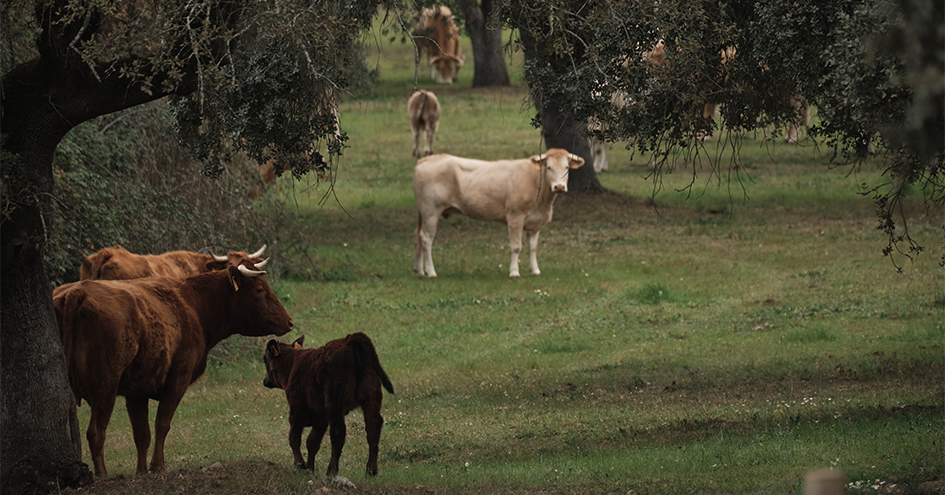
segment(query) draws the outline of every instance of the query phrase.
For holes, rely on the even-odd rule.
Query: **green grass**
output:
[[[831,467],[845,471],[852,493],[875,493],[876,479],[910,493],[941,489],[945,463],[943,270],[938,264],[942,211],[926,211],[912,198],[908,206],[913,232],[930,250],[898,272],[881,253],[884,242],[869,199],[857,195],[862,185],[881,181],[878,162],[855,169],[829,167],[829,152],[813,145],[789,146],[743,137],[739,181],[701,169],[691,195],[673,192],[692,182],[693,164],[680,161],[650,205],[653,183],[647,158],[617,145],[610,154],[610,170],[599,177],[608,194],[559,197],[553,221],[542,231],[539,256],[541,276],[508,279],[508,240],[505,226],[455,217],[441,222],[433,252],[439,279],[420,279],[412,272],[416,215],[411,183],[413,160],[405,106],[412,70],[404,63],[405,47],[383,44],[380,84],[372,97],[342,102],[342,125],[351,137],[330,199],[324,184],[314,187],[285,178],[271,195],[289,197],[297,216],[290,222],[306,245],[307,259],[278,259],[271,280],[298,327],[284,341],[303,335],[310,346],[360,330],[370,334],[398,393],[385,396],[379,477],[370,480],[362,474],[368,450],[359,413],[351,413],[341,471],[365,493],[797,493],[807,471]],[[284,394],[262,387],[264,339],[234,336],[213,350],[206,375],[188,390],[173,422],[167,446],[168,473],[132,479],[135,459],[129,424],[121,400],[109,425],[105,456],[112,479],[93,485],[92,493],[308,493],[326,483],[327,444],[316,458],[317,474],[294,472],[286,435],[288,424]],[[444,112],[435,151],[482,158],[525,157],[541,147],[539,132],[529,126],[532,111],[522,106],[526,89],[470,90],[465,68],[459,84],[449,87],[420,82],[440,94]],[[88,421],[88,406],[78,408],[83,431]],[[222,469],[201,470],[218,461]]]

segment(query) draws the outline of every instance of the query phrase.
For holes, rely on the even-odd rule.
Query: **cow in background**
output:
[[[782,95],[784,105],[790,106],[794,114],[794,118],[789,121],[787,131],[783,142],[790,144],[796,144],[799,140],[799,128],[808,126],[810,122],[809,102],[800,95],[794,94],[790,95]],[[725,65],[733,63],[737,53],[735,48],[720,50],[721,64],[716,82],[720,87],[728,84],[728,79],[722,72]],[[655,63],[659,64],[666,63],[665,48],[663,41],[659,41],[652,51],[648,52],[647,56]],[[718,115],[717,103],[708,102],[703,105],[702,118],[707,119],[715,119]],[[762,93],[752,88],[748,88],[746,92],[748,98],[760,98]],[[704,133],[699,136],[702,140],[711,140],[711,133]]]
[[[584,159],[563,149],[550,149],[545,153],[524,159],[495,161],[491,162],[445,155],[434,155],[420,159],[414,170],[413,182],[418,211],[418,220],[415,235],[415,271],[422,276],[436,277],[432,256],[432,247],[439,217],[447,218],[452,214],[457,213],[479,220],[503,222],[508,226],[511,250],[510,277],[519,277],[518,261],[522,245],[523,230],[528,236],[530,259],[530,270],[533,275],[541,274],[537,262],[537,248],[539,232],[552,218],[554,200],[559,193],[567,192],[568,171],[584,165]]]
[[[293,321],[267,283],[262,270],[265,264],[244,258],[235,266],[186,278],[154,277],[131,280],[85,280],[62,286],[53,293],[70,385],[78,403],[85,399],[92,410],[87,435],[96,477],[107,476],[104,460],[105,433],[117,396],[124,396],[137,450],[136,474],[147,473],[146,457],[151,438],[148,414],[149,399],[159,401],[155,422],[155,443],[150,465],[152,472],[165,469],[164,445],[173,416],[187,388],[205,372],[209,350],[234,333],[248,336],[283,335],[293,329]]]
[[[600,173],[603,171],[608,170],[607,153],[612,147],[614,143],[600,139],[594,134],[589,134],[589,142],[595,173]],[[626,105],[627,101],[626,93],[622,91],[614,91],[611,95],[610,103],[612,112]],[[605,132],[607,129],[607,124],[596,118],[591,117],[588,123],[588,130],[592,132],[596,131]]]
[[[455,23],[450,8],[443,6],[422,8],[418,21],[414,24],[413,35],[418,51],[426,51],[430,70],[430,79],[435,78],[438,83],[450,84],[457,80],[459,71],[464,64],[465,58],[461,51],[459,30]]]
[[[208,255],[187,251],[174,251],[156,255],[140,255],[131,253],[120,246],[107,247],[87,257],[80,268],[80,280],[125,280],[157,276],[181,278],[216,270],[221,270],[229,266],[235,266],[243,258],[248,258],[257,263],[262,261],[261,257],[267,246],[263,245],[257,252],[250,254],[237,251],[230,251],[225,256],[212,254]]]
[[[409,97],[407,106],[413,139],[413,156],[418,158],[432,154],[434,136],[438,128],[441,112],[441,106],[436,96],[433,92],[425,90],[418,90]],[[419,147],[421,131],[425,136],[425,144],[422,156]]]
[[[366,472],[372,477],[378,473],[377,461],[380,435],[384,420],[380,412],[383,398],[382,385],[389,393],[394,393],[393,387],[380,362],[372,342],[367,335],[359,332],[331,341],[318,349],[302,349],[304,335],[291,344],[281,343],[273,339],[268,342],[264,357],[266,373],[263,383],[267,388],[279,388],[285,391],[289,409],[289,443],[293,452],[295,467],[314,471],[314,457],[319,450],[325,432],[330,426],[331,458],[327,468],[327,475],[337,475],[340,457],[346,438],[345,415],[358,407],[362,410],[369,450]],[[305,427],[313,427],[306,441],[308,460],[304,460],[300,450],[302,433]]]

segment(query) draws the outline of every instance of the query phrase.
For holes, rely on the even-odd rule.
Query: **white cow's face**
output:
[[[570,153],[562,149],[550,149],[547,153],[540,155],[533,156],[531,160],[539,169],[544,171],[546,183],[550,185],[552,192],[567,192],[568,178],[569,169],[576,169],[580,167],[584,164],[584,159],[579,156]]]

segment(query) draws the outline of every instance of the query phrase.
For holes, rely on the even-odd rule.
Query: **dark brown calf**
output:
[[[314,458],[320,447],[323,436],[330,425],[331,456],[326,475],[336,475],[346,435],[345,415],[356,407],[362,409],[369,448],[367,473],[372,476],[378,473],[377,461],[380,435],[383,421],[380,411],[383,397],[381,386],[394,394],[392,385],[381,365],[372,342],[365,334],[358,332],[341,339],[333,340],[316,349],[302,349],[303,336],[291,344],[280,343],[274,339],[268,342],[264,358],[267,372],[262,384],[269,388],[281,388],[285,391],[289,407],[289,443],[294,455],[295,467],[314,470]],[[308,460],[304,461],[300,449],[302,432],[305,427],[313,427],[306,441]]]

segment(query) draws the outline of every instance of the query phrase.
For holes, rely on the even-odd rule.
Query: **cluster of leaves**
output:
[[[890,182],[875,190],[882,228],[890,235],[890,251],[901,242],[909,242],[908,257],[918,249],[893,218],[908,184],[922,183],[930,203],[940,206],[945,198],[942,77],[945,58],[940,20],[944,9],[941,3],[927,0],[845,0],[781,2],[757,2],[749,0],[648,2],[633,0],[611,0],[589,3],[570,0],[536,1],[510,1],[505,4],[507,22],[521,31],[526,57],[526,77],[535,103],[552,102],[575,121],[584,122],[593,117],[604,124],[591,132],[608,141],[634,141],[637,149],[652,155],[657,175],[672,170],[679,148],[690,150],[687,161],[702,148],[701,137],[719,127],[726,133],[762,131],[775,139],[798,116],[790,101],[797,96],[817,105],[819,122],[808,132],[834,150],[839,159],[853,163],[879,153],[888,153]],[[719,163],[706,154],[713,174],[738,171],[738,161]],[[720,105],[721,122],[702,116],[705,103]],[[663,44],[662,58],[652,56],[658,42]],[[724,140],[734,147],[737,140]]]
[[[49,279],[56,285],[77,280],[79,267],[86,256],[104,247],[118,244],[133,252],[145,254],[183,249],[206,252],[209,248],[217,251],[254,249],[268,237],[269,231],[259,231],[259,226],[266,223],[253,207],[248,192],[263,187],[255,163],[244,158],[234,161],[225,174],[214,180],[199,175],[200,164],[191,159],[174,139],[168,105],[158,102],[93,120],[74,128],[57,149],[53,166],[55,184],[51,220],[52,242],[46,243],[46,265]]]

